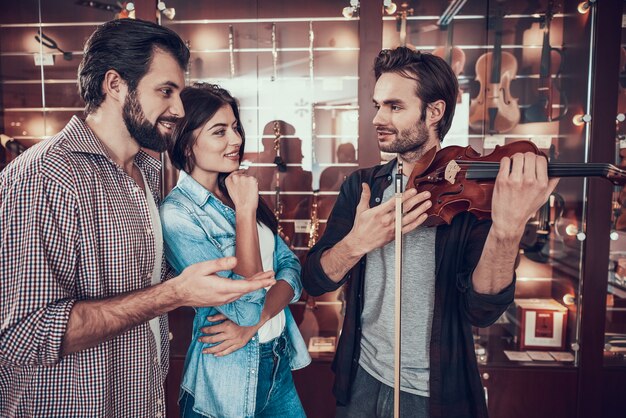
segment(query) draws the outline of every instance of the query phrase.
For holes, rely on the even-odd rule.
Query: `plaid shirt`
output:
[[[83,121],[74,116],[62,132],[23,153],[0,174],[0,417],[158,417],[166,415],[163,383],[168,367],[169,349],[167,315],[160,318],[162,360],[158,361],[155,339],[147,322],[105,343],[61,358],[61,345],[72,307],[77,300],[100,299],[150,286],[155,260],[154,236],[145,193],[121,168],[109,158],[101,143]],[[140,151],[134,161],[144,174],[151,191],[158,203],[160,162]],[[162,281],[167,272],[162,261]]]

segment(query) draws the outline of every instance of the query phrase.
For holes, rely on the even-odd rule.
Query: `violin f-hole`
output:
[[[447,196],[452,196],[460,194],[464,191],[464,185],[461,183],[456,185],[459,188],[456,190],[447,190],[438,195],[437,199],[437,203],[439,204],[443,203],[442,197],[443,198]]]

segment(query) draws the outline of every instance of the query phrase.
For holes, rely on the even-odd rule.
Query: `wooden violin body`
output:
[[[535,102],[525,109],[524,113],[523,122],[537,122],[556,121],[562,119],[566,114],[568,110],[568,100],[565,92],[561,90],[560,85],[562,57],[563,51],[550,45],[550,27],[554,14],[554,5],[552,1],[549,1],[547,11],[541,19],[539,26],[543,33],[542,46],[539,69],[539,84],[537,90],[537,98]],[[528,39],[534,29],[528,29],[529,34]],[[558,109],[555,116],[553,106]]]
[[[480,90],[478,96],[471,101],[469,123],[473,130],[481,130],[484,123],[489,134],[509,132],[520,122],[520,112],[518,104],[518,99],[511,96],[510,88],[511,82],[516,76],[518,67],[517,61],[513,55],[507,52],[500,52],[501,70],[498,82],[493,82],[489,79],[485,80],[483,76],[490,73],[493,66],[494,53],[485,53],[477,60],[475,68],[476,74],[476,79],[480,84]]]
[[[454,73],[458,77],[462,73],[465,65],[466,59],[466,55],[464,51],[460,48],[455,46],[451,46],[447,47],[439,47],[433,50],[432,54],[446,60],[451,67]]]
[[[415,187],[418,192],[430,191],[432,205],[426,212],[428,216],[423,225],[430,226],[449,224],[456,215],[463,212],[473,213],[478,219],[489,219],[491,215],[491,205],[496,176],[499,172],[500,160],[505,157],[510,157],[517,153],[531,152],[537,155],[544,155],[531,141],[517,141],[503,146],[497,146],[491,154],[482,156],[471,147],[449,146],[438,151],[434,146],[416,164],[409,178],[407,188]],[[626,171],[621,170],[610,164],[594,163],[548,163],[548,177],[586,177],[595,176],[608,178],[615,184],[626,184]]]
[[[479,95],[470,102],[469,126],[476,131],[481,131],[484,125],[489,134],[503,133],[510,132],[520,121],[520,112],[517,99],[511,96],[510,88],[511,82],[517,75],[518,66],[516,58],[510,53],[502,51],[502,24],[503,14],[501,12],[492,19],[495,32],[495,38],[493,52],[487,52],[480,56],[475,65],[476,79],[480,84]]]
[[[466,61],[466,54],[462,49],[453,45],[453,32],[451,24],[446,28],[447,36],[445,46],[436,48],[432,53],[432,54],[445,60],[450,66],[457,79],[464,69]],[[460,103],[462,99],[462,93],[460,87],[457,96],[457,103]]]

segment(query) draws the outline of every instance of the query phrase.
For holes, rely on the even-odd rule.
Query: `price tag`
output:
[[[36,66],[53,66],[54,64],[54,55],[50,53],[42,53],[44,54],[35,53],[34,56],[34,61]]]
[[[311,221],[309,220],[295,220],[294,225],[295,233],[309,233],[310,231],[311,225]]]
[[[501,135],[489,135],[484,138],[484,142],[483,147],[486,149],[491,149],[495,148],[496,144],[501,146],[505,145],[505,137]]]

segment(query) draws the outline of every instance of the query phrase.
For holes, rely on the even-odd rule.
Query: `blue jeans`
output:
[[[256,399],[255,418],[271,418],[275,417],[292,418],[307,418],[297,393],[289,366],[289,356],[286,336],[283,334],[273,340],[259,345],[259,367]],[[180,412],[181,418],[205,418],[205,416],[193,410],[194,396],[184,391],[180,401]]]
[[[352,385],[350,401],[347,406],[338,406],[336,412],[336,418],[392,418],[394,405],[394,389],[380,382],[369,374],[359,365],[355,379]],[[428,418],[429,406],[429,398],[401,391],[400,396],[400,414],[401,418]]]

